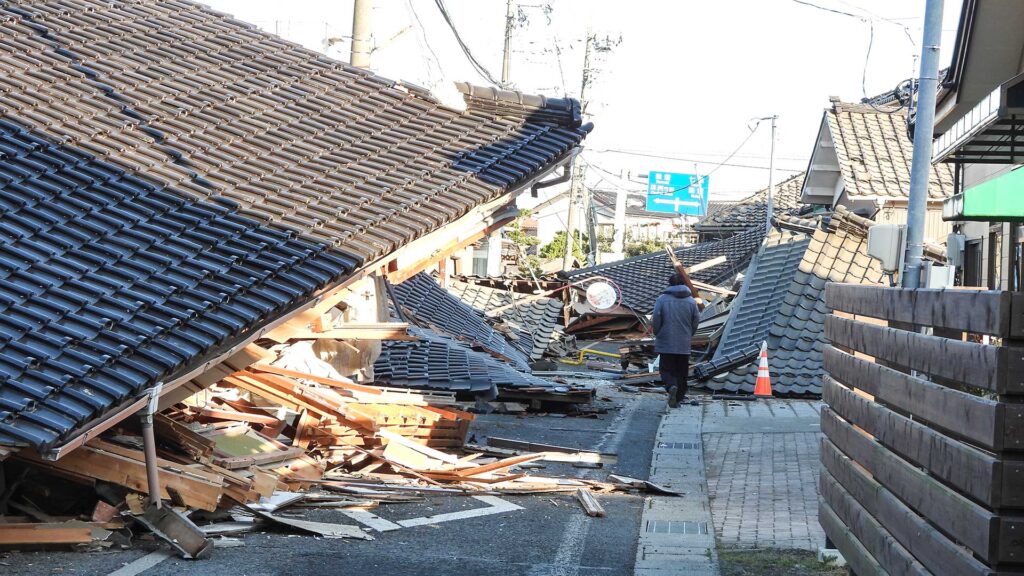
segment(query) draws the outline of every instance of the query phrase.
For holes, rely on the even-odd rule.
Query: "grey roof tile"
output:
[[[488,324],[483,315],[438,285],[436,281],[426,273],[421,273],[393,287],[395,303],[409,320],[420,327],[430,329],[484,351],[498,358],[508,361],[521,370],[528,370],[529,360],[528,351],[533,350],[530,342],[514,343]]]
[[[542,298],[521,302],[529,295],[456,280],[449,280],[446,289],[481,314],[486,314],[492,310],[505,307],[496,317],[515,334],[521,349],[529,351],[530,360],[540,360],[554,341],[561,341],[564,337],[561,320],[563,306],[560,301],[550,298]]]
[[[847,194],[852,198],[874,197],[905,198],[909,197],[910,167],[914,146],[907,133],[907,113],[905,108],[875,107],[865,104],[837,103],[824,114],[834,144]],[[939,163],[931,166],[928,190],[931,199],[942,199],[951,196],[954,192],[952,168],[949,164]]]
[[[612,280],[621,292],[623,304],[642,314],[651,314],[657,296],[666,288],[668,278],[674,271],[670,260],[664,249],[617,262],[566,272],[559,272],[560,277],[575,282],[588,278],[601,276]],[[688,267],[723,255],[727,257],[726,263],[699,271],[693,275],[693,279],[714,285],[731,284],[737,273],[745,269],[751,256],[759,247],[765,232],[764,227],[755,227],[725,239],[695,244],[674,250],[677,258]]]
[[[824,336],[824,320],[829,311],[824,302],[824,288],[828,281],[850,283],[883,284],[883,274],[872,259],[867,268],[850,267],[847,262],[866,253],[866,232],[871,222],[841,208],[833,215],[827,230],[818,230],[810,240],[786,290],[768,332],[769,364],[774,392],[779,395],[806,395],[817,396],[821,394],[822,362],[823,350],[827,343]],[[706,380],[700,384],[713,390],[724,390],[732,392],[753,392],[756,376],[756,364],[749,364]],[[821,257],[828,246],[836,248],[837,260]],[[744,283],[754,282],[754,276],[748,276]]]
[[[737,202],[729,203],[720,203],[712,210],[709,202],[708,214],[695,225],[695,230],[700,233],[717,233],[742,230],[766,225],[768,188],[767,188]],[[777,184],[773,200],[773,212],[785,214],[798,208],[805,174],[799,173]]]

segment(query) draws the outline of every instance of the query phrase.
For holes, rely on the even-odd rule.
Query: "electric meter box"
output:
[[[883,271],[887,273],[896,273],[899,269],[903,244],[904,225],[896,224],[878,224],[868,228],[868,255],[878,261]]]

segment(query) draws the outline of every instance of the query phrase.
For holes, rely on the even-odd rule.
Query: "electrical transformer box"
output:
[[[893,273],[899,271],[903,246],[904,225],[896,224],[878,224],[868,228],[868,255],[878,261],[883,271],[887,273]]]

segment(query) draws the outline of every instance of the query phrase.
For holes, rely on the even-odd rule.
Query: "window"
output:
[[[965,286],[978,287],[982,286],[983,270],[983,239],[978,239],[966,242],[964,251],[963,280],[962,284]]]
[[[988,288],[992,290],[997,290],[1002,289],[1001,277],[1003,272],[1002,267],[1002,260],[1003,252],[1002,241],[1003,237],[1002,230],[1002,223],[990,227],[988,257],[989,257],[988,268]]]

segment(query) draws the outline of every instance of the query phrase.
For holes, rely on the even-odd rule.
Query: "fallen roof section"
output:
[[[504,362],[484,352],[478,352],[458,340],[426,329],[410,327],[410,334],[418,337],[419,341],[383,341],[382,352],[374,367],[376,381],[387,386],[451,391],[458,393],[495,397],[503,389],[536,389],[554,393],[562,385],[521,372]]]
[[[443,288],[428,273],[421,273],[393,287],[394,302],[409,321],[423,328],[430,329],[467,344],[471,347],[482,350],[523,370],[528,370],[529,360],[528,351],[533,348],[529,342],[513,343],[503,334],[488,324],[483,315]]]
[[[588,278],[603,277],[610,279],[617,285],[621,293],[622,304],[642,314],[649,314],[653,311],[654,301],[667,285],[668,278],[675,270],[665,250],[654,252],[607,264],[566,272],[559,272],[560,277],[571,282],[578,282]],[[756,251],[765,235],[765,227],[755,227],[725,239],[686,246],[674,250],[676,257],[686,266],[692,266],[720,256],[726,256],[727,261],[692,274],[692,280],[717,285],[731,283],[736,274],[746,268],[752,254]]]
[[[527,294],[450,279],[445,289],[481,314],[488,315],[493,311],[498,310],[494,317],[510,328],[521,348],[529,351],[530,360],[538,360],[544,356],[553,342],[563,337],[562,317],[563,305],[561,301],[545,297],[532,297]]]
[[[4,306],[0,346],[0,445],[48,447],[116,410],[123,410],[144,391],[202,367],[362,266],[463,215],[475,206],[500,198],[567,158],[589,130],[565,101],[543,101],[520,114],[498,116],[469,99],[467,111],[450,110],[422,91],[349,67],[208,8],[186,1],[121,3],[59,0],[46,4],[4,4],[0,48],[0,139],[3,225],[0,234],[0,306]]]
[[[758,226],[766,226],[768,189],[767,188],[737,202],[720,205],[695,225],[694,229],[702,235],[731,233]],[[773,198],[773,214],[786,214],[800,205],[800,195],[804,179],[804,173],[799,173],[777,184]]]
[[[824,334],[824,321],[829,312],[824,300],[824,288],[827,282],[882,284],[885,277],[876,262],[867,255],[867,230],[874,222],[857,216],[841,207],[833,215],[826,230],[818,230],[809,241],[797,268],[794,272],[768,330],[767,337],[773,392],[783,395],[821,395],[823,349],[827,343]],[[753,392],[757,369],[755,363],[749,363],[726,374],[709,379],[702,384],[713,390],[725,390],[731,392]],[[751,277],[748,283],[764,284]],[[778,268],[784,270],[786,266],[779,263]],[[741,347],[735,347],[734,352],[741,351]],[[727,354],[722,359],[733,358]]]

